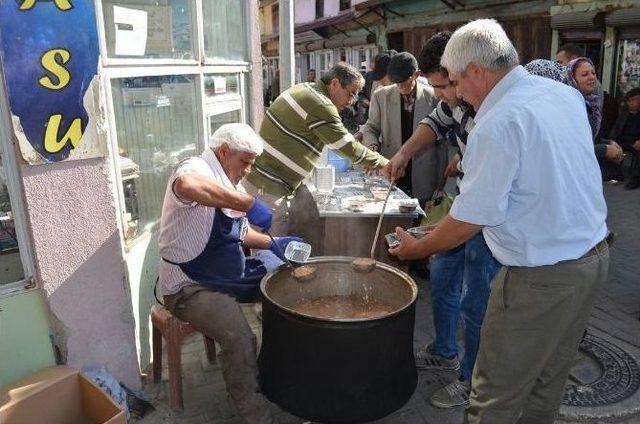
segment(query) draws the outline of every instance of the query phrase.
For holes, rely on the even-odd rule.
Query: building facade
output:
[[[0,233],[0,374],[0,387],[44,366],[62,362],[80,368],[87,364],[104,364],[114,376],[133,389],[140,388],[140,371],[146,370],[151,360],[149,312],[154,302],[154,290],[159,264],[157,237],[162,200],[168,177],[177,161],[202,152],[214,131],[225,122],[245,122],[257,127],[262,119],[262,80],[257,1],[218,0],[212,1],[186,0],[98,0],[94,2],[40,1],[4,2],[2,12],[6,16],[38,20],[46,27],[45,18],[80,12],[92,24],[96,37],[77,47],[96,50],[96,76],[84,90],[83,101],[89,118],[78,147],[74,144],[69,157],[58,161],[29,150],[25,116],[16,116],[16,93],[24,97],[38,97],[38,91],[13,84],[11,78],[23,56],[28,56],[29,45],[19,45],[17,56],[9,43],[10,31],[3,31],[2,72],[6,85],[0,84],[0,125],[2,140]],[[42,55],[42,77],[34,79],[34,87],[46,86],[65,94],[65,70],[78,66],[78,55],[65,55],[64,49],[54,50],[55,36],[48,42],[45,29],[41,28],[39,44],[52,53],[50,62]],[[88,142],[90,132],[92,155],[74,157]],[[78,44],[81,29],[67,41]],[[35,102],[47,107],[48,97]],[[29,37],[15,36],[18,41]],[[68,137],[59,142],[68,144]]]
[[[306,82],[308,70],[315,69],[318,78],[339,61],[345,61],[364,71],[370,70],[371,59],[379,52],[384,31],[384,20],[382,16],[360,5],[367,4],[366,0],[296,0],[294,4],[295,42],[295,82]],[[271,99],[276,97],[279,91],[279,50],[278,46],[279,36],[279,2],[275,0],[261,0],[259,7],[263,63],[263,80],[266,97]]]

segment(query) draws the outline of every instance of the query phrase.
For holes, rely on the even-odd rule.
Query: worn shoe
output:
[[[433,352],[433,348],[432,345],[428,345],[418,351],[415,356],[417,369],[431,369],[450,370],[455,371],[460,369],[460,363],[457,357],[449,358],[444,357]]]
[[[469,404],[470,382],[466,381],[455,380],[455,381],[439,389],[431,396],[430,400],[432,405],[439,408],[450,408],[462,406],[466,408]]]

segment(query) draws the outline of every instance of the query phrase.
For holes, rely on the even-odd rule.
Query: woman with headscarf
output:
[[[594,65],[591,60],[585,57],[580,57],[570,61],[567,65],[566,78],[569,85],[579,90],[585,99],[589,121],[592,129],[593,138],[595,139],[599,131],[602,119],[602,111],[604,94],[598,81]]]
[[[608,175],[611,171],[605,165],[604,160],[618,164],[623,159],[623,152],[618,144],[610,140],[595,140],[600,128],[602,116],[603,93],[595,73],[595,69],[590,59],[582,57],[572,60],[566,67],[554,61],[543,59],[536,59],[528,63],[524,68],[532,74],[552,79],[576,88],[584,97],[589,121],[593,133],[595,153],[604,176],[608,180]]]

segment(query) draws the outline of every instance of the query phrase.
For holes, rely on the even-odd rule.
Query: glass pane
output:
[[[219,101],[232,98],[235,99],[240,97],[240,83],[238,74],[215,75],[209,74],[204,76],[205,102],[214,101]]]
[[[194,59],[194,52],[192,38],[192,15],[191,2],[187,0],[103,0],[103,7],[108,57],[127,58],[153,58]]]
[[[617,77],[617,95],[623,95],[632,88],[640,87],[640,39],[635,39],[633,40],[624,40],[620,41],[619,46],[618,70]]]
[[[204,41],[205,55],[209,58],[228,60],[246,61],[248,57],[247,50],[247,29],[245,15],[245,2],[237,0],[208,0],[203,2],[203,11]]]
[[[19,252],[11,204],[6,184],[6,177],[5,170],[0,157],[0,285],[21,280],[24,278],[24,271]]]
[[[215,131],[223,125],[229,123],[237,123],[241,122],[241,110],[234,110],[227,112],[210,116],[209,119],[209,137],[211,137]]]
[[[197,133],[196,85],[194,76],[160,76],[116,79],[111,81],[119,152],[125,202],[125,239],[132,239],[138,234],[151,229],[159,218],[166,184],[175,164],[184,158],[198,154]]]

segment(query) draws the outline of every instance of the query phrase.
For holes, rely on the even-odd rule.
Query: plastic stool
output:
[[[160,305],[154,305],[151,311],[153,355],[153,377],[154,383],[159,383],[161,379],[162,367],[162,340],[163,336],[167,345],[167,356],[169,376],[169,404],[172,410],[183,410],[182,384],[181,363],[181,347],[185,337],[197,331],[190,323],[183,321],[172,315],[170,311]],[[216,361],[216,353],[214,340],[203,335],[205,343],[205,347],[208,360],[211,364]]]

